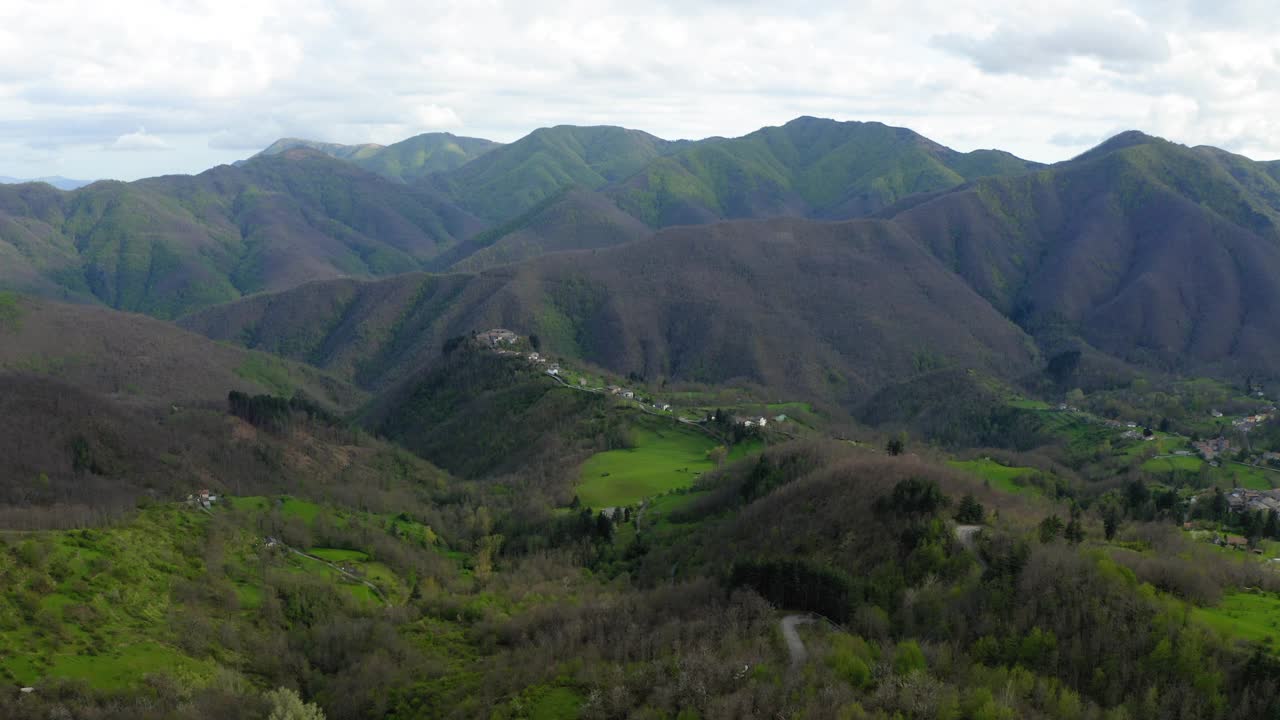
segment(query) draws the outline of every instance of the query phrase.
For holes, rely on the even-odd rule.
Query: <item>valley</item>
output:
[[[998,150],[954,151],[905,128],[804,117],[736,137],[674,142],[622,127],[556,125],[505,143],[431,132],[386,145],[283,138],[249,159],[194,175],[92,184],[66,193],[40,184],[0,186],[0,717],[115,718],[716,718],[745,717],[1089,719],[1271,717],[1280,700],[1280,417],[1275,409],[1280,175],[1275,164],[1126,132],[1071,160],[1044,166]]]

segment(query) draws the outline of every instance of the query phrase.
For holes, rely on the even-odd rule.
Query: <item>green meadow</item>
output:
[[[1261,642],[1280,650],[1280,601],[1280,597],[1270,594],[1235,593],[1227,595],[1217,606],[1192,610],[1195,617],[1212,628],[1225,635],[1250,641]]]
[[[634,448],[599,452],[584,463],[576,493],[585,506],[596,508],[625,506],[673,489],[689,487],[700,474],[714,468],[707,454],[718,445],[707,436],[694,431],[670,427],[641,426],[634,431]]]
[[[949,461],[948,465],[981,477],[988,481],[993,488],[1008,493],[1028,493],[1035,494],[1039,492],[1034,486],[1020,482],[1020,479],[1030,475],[1040,474],[1039,470],[1029,467],[1005,466],[993,460],[984,458],[964,461],[956,460]]]

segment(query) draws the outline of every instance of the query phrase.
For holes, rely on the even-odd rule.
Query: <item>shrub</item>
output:
[[[893,667],[896,674],[905,675],[917,671],[924,671],[928,667],[922,650],[917,642],[913,640],[899,642],[895,649]]]

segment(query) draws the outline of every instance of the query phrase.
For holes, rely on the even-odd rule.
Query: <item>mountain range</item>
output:
[[[344,146],[285,139],[239,166],[60,193],[34,185],[0,188],[0,283],[16,289],[183,320],[188,328],[326,367],[367,388],[386,387],[434,358],[447,337],[498,325],[541,335],[553,349],[616,371],[685,382],[750,382],[854,405],[888,383],[947,366],[972,366],[1010,379],[1027,374],[1056,353],[1075,351],[1158,372],[1280,377],[1279,298],[1280,163],[1262,163],[1207,147],[1190,148],[1130,131],[1070,161],[1045,166],[992,149],[959,154],[908,130],[878,124],[801,118],[739,138],[673,142],[624,128],[556,126],[505,145],[435,133],[389,146]]]
[[[1071,161],[966,181],[948,189],[910,194],[877,211],[873,220],[836,223],[796,219],[704,224],[647,234],[603,194],[576,188],[550,197],[510,226],[480,234],[441,257],[472,274],[399,278],[379,284],[312,285],[290,293],[209,310],[184,321],[192,328],[339,369],[374,368],[358,378],[393,376],[427,361],[449,335],[503,324],[541,335],[553,349],[623,372],[694,382],[749,381],[851,404],[887,383],[944,366],[972,366],[1013,378],[1060,352],[1079,351],[1158,372],[1280,377],[1278,217],[1280,213],[1279,163],[1259,163],[1212,148],[1190,148],[1128,132]],[[586,217],[600,229],[601,243],[565,230],[586,225]],[[309,337],[291,352],[281,346],[301,333]],[[352,328],[381,328],[348,341]]]
[[[484,227],[480,221],[429,191],[390,181],[313,150],[297,149],[257,159],[238,167],[222,166],[196,176],[166,176],[129,183],[103,182],[66,194],[42,185],[0,186],[0,282],[12,288],[58,297],[100,302],[110,307],[172,318],[194,309],[260,291],[286,289],[308,281],[353,275],[369,277],[411,270]]]

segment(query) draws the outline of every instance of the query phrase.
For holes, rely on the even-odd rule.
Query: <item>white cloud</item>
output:
[[[1165,35],[1131,13],[1118,11],[1102,14],[1087,14],[1065,19],[1043,18],[1031,24],[1046,24],[1041,28],[1001,24],[992,32],[982,37],[954,33],[937,36],[933,41],[936,46],[970,58],[985,72],[1036,75],[1064,66],[1076,59],[1096,60],[1104,68],[1115,71],[1130,72],[1167,60],[1171,52]]]
[[[159,137],[148,134],[144,128],[140,128],[134,132],[121,135],[106,148],[112,151],[135,152],[162,151],[171,149],[169,144]]]
[[[414,113],[416,124],[424,130],[437,130],[457,128],[462,126],[463,122],[456,112],[451,108],[432,103],[418,107]]]
[[[185,3],[133,0],[94,5],[72,0],[12,0],[0,4],[0,153],[15,165],[0,168],[7,175],[42,175],[47,165],[69,175],[134,177],[159,170],[190,172],[247,155],[284,135],[348,143],[392,141],[438,129],[508,141],[537,127],[562,123],[627,125],[668,137],[736,135],[803,114],[904,124],[958,149],[997,146],[1037,160],[1065,159],[1114,128],[1136,128],[1182,142],[1218,144],[1266,158],[1280,157],[1274,109],[1280,106],[1280,17],[1269,0],[922,0],[908,5],[897,0],[766,2],[574,0],[539,4],[507,0],[195,0]],[[118,142],[152,144],[161,137],[169,153],[106,153]],[[27,162],[35,148],[51,160]]]

